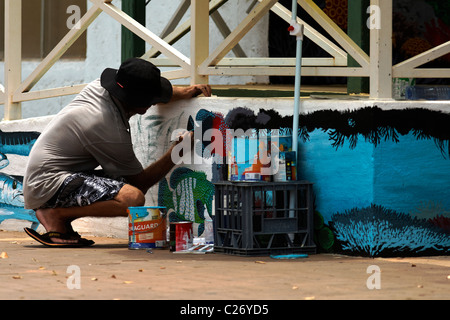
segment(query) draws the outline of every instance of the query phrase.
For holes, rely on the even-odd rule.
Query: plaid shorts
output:
[[[111,200],[118,194],[120,190],[126,183],[123,178],[113,179],[101,176],[101,172],[95,174],[77,173],[71,175],[67,177],[58,191],[42,208],[64,208],[89,205],[99,201],[104,201]]]

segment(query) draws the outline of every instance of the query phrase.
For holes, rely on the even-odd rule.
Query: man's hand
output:
[[[183,132],[178,134],[174,140],[170,149],[171,152],[175,146],[181,143],[186,139],[186,141],[190,141],[190,150],[191,148],[191,151],[194,146],[194,132],[190,131],[185,131]],[[179,155],[182,157],[183,155],[183,149],[181,149],[181,151]],[[184,144],[185,147],[189,146],[189,144]]]
[[[194,85],[186,87],[173,87],[173,95],[171,101],[171,102],[183,99],[189,99],[195,97],[196,97],[202,94],[206,97],[210,97],[211,95],[211,89],[210,85],[204,85],[200,84],[198,85]]]
[[[194,97],[198,96],[202,94],[206,97],[210,97],[212,91],[210,85],[194,85],[190,87],[188,87],[188,91],[190,95],[192,92],[192,97]]]

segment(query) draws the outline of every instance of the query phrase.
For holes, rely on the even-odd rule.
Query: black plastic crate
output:
[[[313,240],[313,204],[312,183],[305,181],[267,182],[226,182],[215,183],[215,252],[240,255],[261,255],[303,253],[316,253],[316,247]]]

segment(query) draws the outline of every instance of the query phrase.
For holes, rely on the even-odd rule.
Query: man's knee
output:
[[[145,197],[144,193],[140,190],[139,189],[127,184],[120,191],[116,198],[117,200],[121,202],[127,207],[140,206],[144,206],[145,204]]]
[[[144,206],[145,204],[145,196],[143,192],[139,189],[132,187],[134,188],[133,193],[133,197],[130,199],[132,203],[133,204],[129,206]]]

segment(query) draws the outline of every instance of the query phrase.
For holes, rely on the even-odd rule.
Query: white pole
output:
[[[291,24],[288,30],[289,30],[291,35],[296,37],[296,61],[295,84],[294,109],[293,119],[292,142],[292,149],[295,153],[296,157],[295,166],[296,164],[296,173],[295,180],[298,180],[298,161],[299,163],[298,144],[299,116],[300,110],[300,100],[301,78],[302,51],[303,33],[304,26],[297,23],[297,0],[292,0],[292,15]],[[299,206],[296,192],[295,190],[290,192],[290,209],[294,209]],[[295,217],[295,210],[290,210],[289,215],[291,218]],[[294,240],[294,234],[289,234],[291,241]]]
[[[296,180],[298,177],[298,161],[299,157],[298,152],[298,136],[299,124],[300,102],[301,76],[302,55],[303,33],[304,27],[302,24],[298,24],[297,19],[297,0],[292,0],[292,17],[291,24],[288,30],[289,30],[291,35],[296,37],[296,61],[295,84],[294,109],[293,120],[293,125],[292,140],[293,146],[292,150],[296,153]]]

